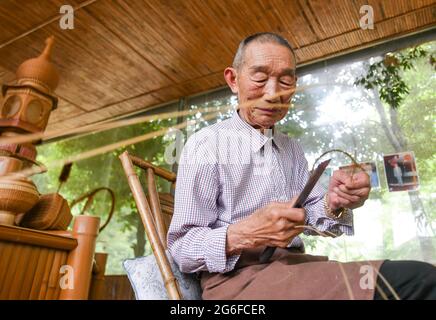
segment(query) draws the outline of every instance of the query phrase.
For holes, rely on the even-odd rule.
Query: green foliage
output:
[[[387,54],[383,60],[374,63],[370,65],[365,75],[362,76],[355,81],[355,85],[360,85],[369,90],[374,89],[378,91],[381,100],[385,102],[394,109],[398,108],[409,92],[409,87],[403,79],[401,73],[401,71],[411,70],[414,66],[416,60],[428,56],[428,52],[420,46],[418,46],[408,50],[407,50],[393,54]],[[430,56],[430,61],[434,61],[433,55]]]

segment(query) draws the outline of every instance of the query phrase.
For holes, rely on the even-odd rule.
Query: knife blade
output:
[[[310,177],[296,201],[293,206],[293,208],[302,208],[305,202],[316,184],[330,162],[332,160],[330,159],[324,161],[318,166]],[[261,254],[259,259],[260,263],[265,263],[271,258],[275,251],[276,247],[267,247]]]

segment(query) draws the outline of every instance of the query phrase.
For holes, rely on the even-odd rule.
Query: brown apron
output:
[[[264,247],[248,250],[243,252],[234,270],[224,274],[201,272],[201,285],[203,292],[202,299],[227,300],[250,300],[254,299],[269,300],[306,300],[328,299],[346,300],[350,299],[365,300],[373,299],[378,271],[383,261],[365,261],[342,263],[335,261],[329,261],[328,257],[308,255],[293,249],[285,249],[277,248],[269,263],[259,265],[258,258]]]

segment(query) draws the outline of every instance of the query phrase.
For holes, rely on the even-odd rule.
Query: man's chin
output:
[[[258,117],[257,116],[256,123],[257,125],[263,128],[270,128],[274,126],[276,122],[274,117],[269,116],[265,116],[263,115]]]

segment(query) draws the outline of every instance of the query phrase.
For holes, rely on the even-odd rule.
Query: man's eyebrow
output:
[[[269,68],[267,66],[261,65],[253,65],[255,66],[251,66],[249,69],[256,72],[265,72],[265,73],[269,71]]]
[[[294,77],[295,75],[295,69],[287,68],[281,72],[281,75],[288,75]]]
[[[256,72],[262,72],[267,73],[270,71],[269,67],[262,65],[255,65],[248,68],[251,69],[249,70]],[[295,75],[295,69],[289,68],[285,68],[280,74],[281,76],[286,75],[288,75],[294,77]]]

